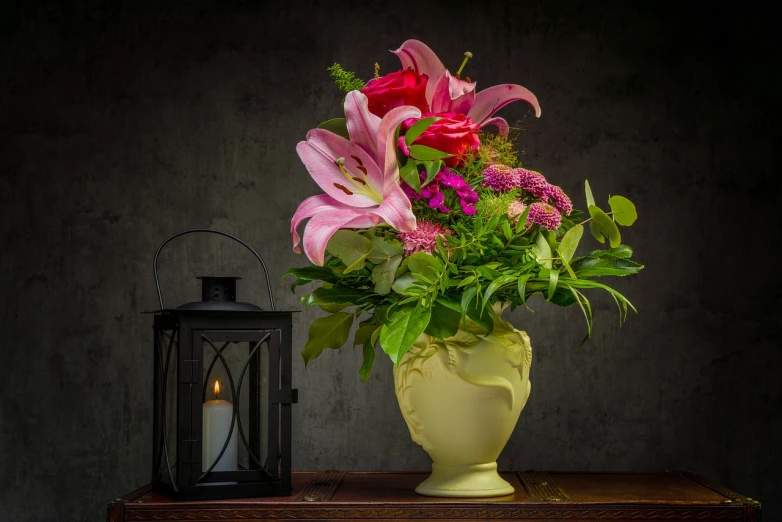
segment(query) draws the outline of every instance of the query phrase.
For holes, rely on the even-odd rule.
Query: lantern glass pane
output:
[[[257,470],[265,467],[267,449],[268,405],[268,343],[262,341],[264,335],[235,332],[219,334],[206,332],[202,337],[203,372],[202,379],[203,387],[202,456],[202,473],[211,468],[212,472],[227,471]],[[247,341],[248,335],[255,340]]]

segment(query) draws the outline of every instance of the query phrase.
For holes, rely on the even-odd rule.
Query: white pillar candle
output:
[[[233,404],[228,401],[219,399],[220,385],[216,380],[215,385],[215,399],[205,402],[203,406],[202,441],[202,471],[207,471],[222,449],[229,432],[233,418]],[[235,423],[227,448],[211,471],[238,471],[237,456],[237,427]]]

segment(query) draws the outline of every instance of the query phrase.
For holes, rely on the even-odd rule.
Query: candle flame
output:
[[[220,389],[219,381],[216,380],[215,382],[214,389],[215,398],[217,399],[219,397]]]

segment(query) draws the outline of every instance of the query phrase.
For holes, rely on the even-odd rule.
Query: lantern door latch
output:
[[[181,384],[200,384],[202,379],[200,360],[194,359],[196,360],[184,360],[183,363]]]
[[[275,389],[271,390],[270,397],[270,402],[273,404],[291,404],[298,403],[298,389]]]

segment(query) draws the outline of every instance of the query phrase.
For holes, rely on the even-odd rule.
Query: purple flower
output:
[[[522,190],[526,191],[539,198],[543,198],[546,189],[549,185],[544,176],[537,172],[521,168],[514,169],[518,176],[518,185]]]
[[[530,223],[544,226],[547,230],[555,230],[560,227],[562,219],[558,210],[546,203],[538,202],[531,204],[527,222]]]
[[[544,198],[553,200],[553,204],[558,210],[566,215],[570,215],[573,209],[572,203],[570,199],[559,186],[551,185],[547,186],[544,193]]]
[[[483,182],[483,186],[488,187],[496,192],[507,192],[515,188],[519,187],[519,176],[515,169],[505,165],[499,164],[493,164],[485,169],[483,173],[484,178]]]
[[[463,212],[468,215],[477,213],[474,204],[478,199],[478,195],[462,177],[446,168],[442,168],[429,184],[421,188],[421,193],[417,192],[406,184],[403,185],[403,189],[410,199],[415,200],[420,200],[425,199],[429,201],[429,207],[444,213],[449,213],[452,211],[445,206],[445,196],[442,191],[443,187],[453,189],[457,196]],[[422,183],[426,180],[426,173],[421,173],[419,178]]]

